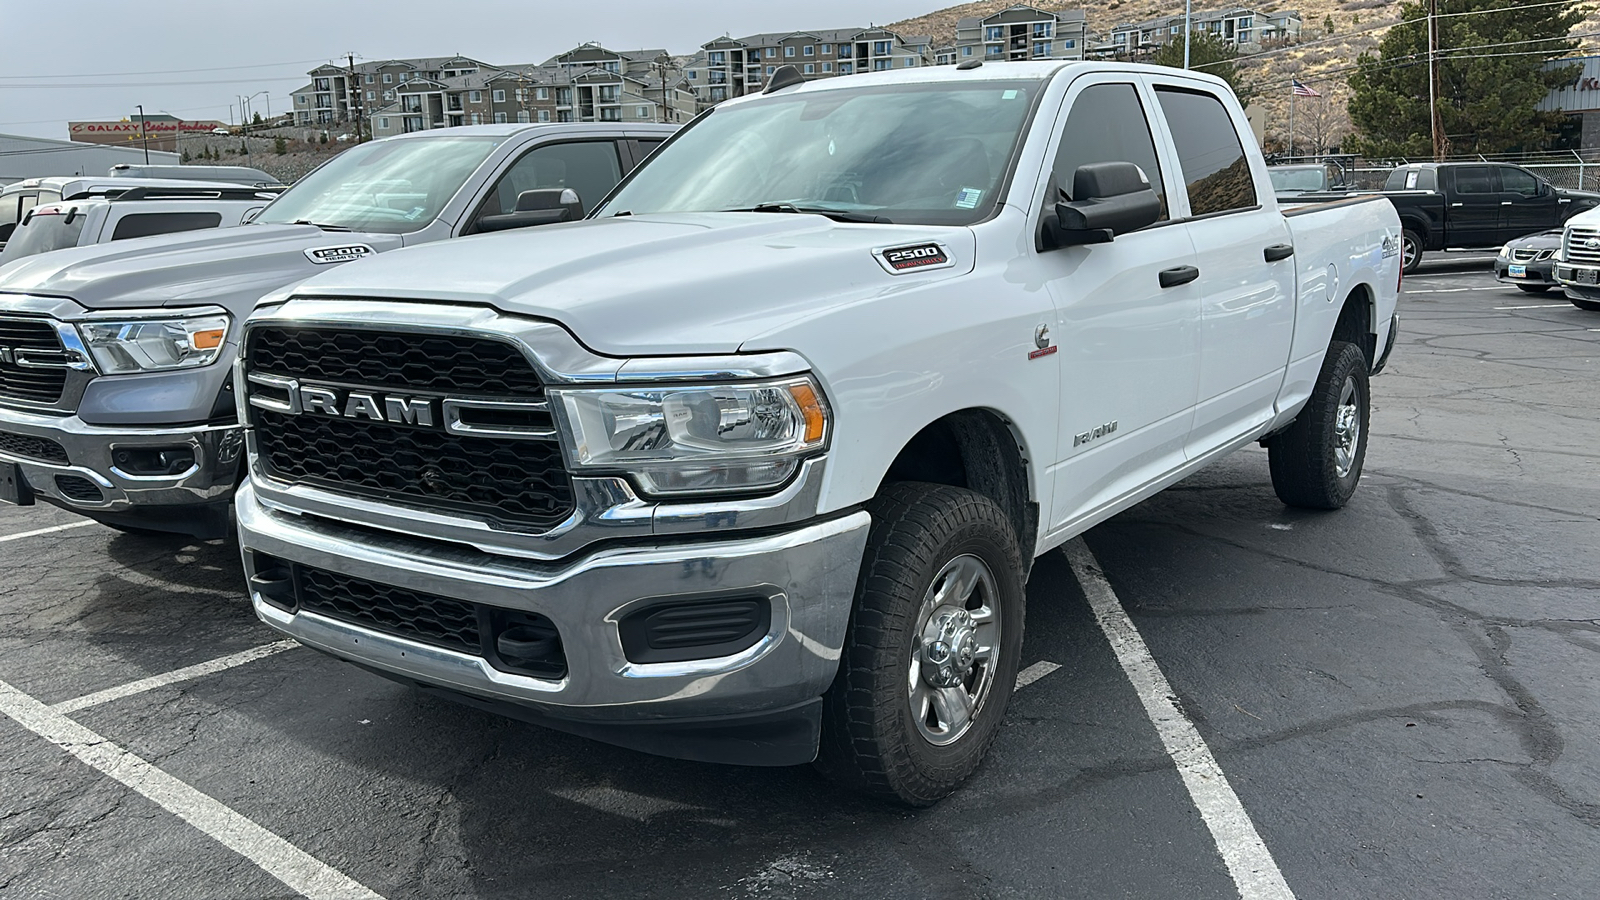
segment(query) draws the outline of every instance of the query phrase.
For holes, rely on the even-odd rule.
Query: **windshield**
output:
[[[17,259],[50,251],[77,246],[87,217],[84,211],[76,206],[58,207],[41,207],[23,224],[18,226],[0,254],[0,264],[8,263]]]
[[[400,234],[417,231],[429,224],[503,138],[478,136],[449,136],[382,141],[353,147],[299,181],[272,203],[254,221],[261,224],[288,224],[304,222],[354,231]]]
[[[1279,193],[1310,192],[1323,190],[1327,183],[1327,171],[1320,167],[1307,167],[1305,168],[1269,168],[1269,175],[1274,191]]]
[[[596,215],[752,210],[783,212],[814,211],[854,214],[864,220],[919,224],[969,224],[986,218],[994,208],[1041,82],[1023,80],[894,85],[801,92],[716,108],[665,146],[609,199]]]

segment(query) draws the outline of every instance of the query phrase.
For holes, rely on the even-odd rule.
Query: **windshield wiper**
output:
[[[308,220],[300,219],[302,220],[296,220],[291,224],[302,225],[312,225],[324,231],[335,232],[352,232],[351,228],[345,226],[313,222]]]
[[[808,214],[822,215],[835,221],[853,223],[892,224],[892,220],[879,215],[818,207],[804,207],[788,202],[765,202],[745,209],[725,210],[732,212],[750,212]]]

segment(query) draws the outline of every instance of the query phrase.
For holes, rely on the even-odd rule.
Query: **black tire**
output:
[[[1569,300],[1578,308],[1582,310],[1594,312],[1600,312],[1600,302],[1576,298],[1568,297]]]
[[[1421,236],[1416,232],[1410,229],[1402,229],[1402,258],[1403,272],[1408,275],[1416,272],[1420,267],[1424,251],[1424,247]]]
[[[1015,684],[1023,630],[1024,598],[1019,547],[1007,517],[993,501],[970,490],[908,481],[889,485],[867,506],[872,522],[838,673],[825,698],[818,770],[845,786],[913,807],[930,806],[959,787],[979,766],[996,735]],[[997,612],[999,635],[986,666],[980,657],[954,685],[930,686],[942,674],[938,666],[925,662],[938,651],[923,639],[930,628],[928,610],[936,603],[935,578],[955,567],[974,567],[973,559],[985,566],[993,581],[979,582],[969,597],[936,608]],[[956,690],[976,706],[960,730],[950,728],[946,744],[929,737],[943,709],[937,697],[919,715],[913,712],[919,690],[943,697]],[[938,583],[958,580],[954,574]]]
[[[1287,506],[1331,510],[1345,506],[1359,483],[1368,437],[1370,400],[1367,359],[1359,347],[1349,342],[1333,341],[1307,403],[1290,428],[1268,441],[1270,472],[1276,494]],[[1340,429],[1341,409],[1353,403],[1356,433],[1352,442],[1347,427]]]
[[[1516,287],[1521,291],[1532,294],[1541,294],[1546,292],[1550,289],[1551,285],[1535,284],[1517,284]]]

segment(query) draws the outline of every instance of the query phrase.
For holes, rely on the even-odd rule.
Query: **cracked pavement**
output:
[[[1087,542],[1298,897],[1593,897],[1600,878],[1600,493],[1594,477],[1600,316],[1495,283],[1483,266],[1435,254],[1401,299],[1402,339],[1387,373],[1377,379],[1365,482],[1348,509],[1332,514],[1287,510],[1272,495],[1264,452],[1244,451],[1088,533]],[[743,770],[652,758],[460,707],[301,649],[78,711],[72,717],[387,897],[1229,897],[1238,895],[1197,812],[1059,552],[1038,561],[1030,586],[1025,665],[1047,659],[1062,667],[1017,694],[988,762],[968,787],[930,812],[890,809],[836,791],[807,769]],[[272,642],[241,597],[241,575],[231,547],[128,536],[93,526],[0,545],[0,679],[50,704]],[[276,897],[293,895],[242,858],[0,715],[0,897]],[[0,508],[0,536],[74,521],[67,513]]]

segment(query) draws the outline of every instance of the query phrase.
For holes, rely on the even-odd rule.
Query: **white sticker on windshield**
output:
[[[967,209],[974,209],[979,203],[984,192],[982,189],[964,187],[958,193],[956,203],[956,208]]]
[[[1005,100],[1012,100],[1017,98],[1019,91],[1014,89],[1008,89],[1003,92],[1002,99]]]

